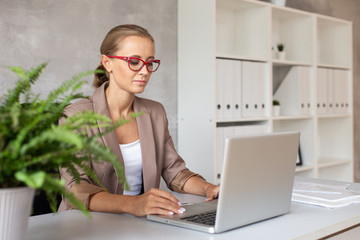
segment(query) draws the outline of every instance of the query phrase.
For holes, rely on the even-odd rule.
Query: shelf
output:
[[[259,59],[264,60],[269,59],[270,39],[270,23],[268,20],[270,17],[270,9],[269,5],[251,1],[242,1],[220,0],[216,2],[216,54],[221,55],[238,55],[250,59]],[[244,37],[244,33],[246,33],[246,37]]]
[[[259,58],[253,57],[236,55],[226,54],[221,54],[223,55],[217,54],[216,57],[217,58],[227,59],[240,60],[252,61],[259,62],[266,62],[269,60],[264,58]]]
[[[313,25],[313,19],[311,14],[300,11],[290,9],[282,8],[278,8],[274,7],[272,10],[272,46],[276,52],[277,48],[277,44],[282,43],[285,45],[284,52],[286,52],[285,60],[289,61],[311,63],[313,62],[313,53],[314,45],[313,40],[314,32],[312,27]]]
[[[318,119],[329,119],[344,118],[352,118],[352,114],[346,114],[330,115],[318,115],[320,114],[317,115]]]
[[[343,65],[326,64],[325,64],[318,64],[317,67],[326,68],[338,69],[345,70],[350,70],[349,66]]]
[[[337,166],[342,165],[348,164],[352,163],[352,159],[340,159],[332,158],[334,159],[328,158],[319,158],[318,164],[318,168],[325,168]]]
[[[279,101],[281,106],[280,114],[286,116],[311,116],[313,111],[313,106],[312,102],[313,96],[311,93],[313,88],[312,80],[313,78],[313,74],[312,67],[308,66],[278,65],[274,65],[272,75],[272,89],[273,99]]]
[[[259,118],[247,118],[231,119],[216,119],[216,123],[228,123],[245,122],[261,122],[270,120],[266,117],[261,117]]]
[[[222,167],[224,140],[221,136],[244,133],[300,131],[300,148],[303,166],[296,166],[296,176],[327,178],[337,180],[346,180],[353,176],[354,141],[353,136],[353,109],[352,22],[285,7],[279,7],[266,2],[255,0],[180,0],[178,4],[178,124],[178,152],[186,160],[189,168],[215,183]],[[275,55],[277,43],[284,43],[286,55],[283,61]],[[280,117],[272,114],[272,100],[279,100],[281,106]]]
[[[353,123],[352,118],[322,118],[318,119],[317,129],[318,129],[317,135],[318,147],[318,156],[321,156],[321,159],[327,158],[332,159],[353,159]]]
[[[308,166],[304,165],[306,166],[297,166],[296,169],[296,173],[302,172],[309,171],[314,169],[314,166]]]
[[[322,16],[317,16],[317,42],[318,46],[317,59],[317,64],[321,66],[330,67],[343,68],[347,69],[351,67],[352,63],[352,26],[351,22],[336,19]]]
[[[314,117],[311,115],[295,116],[286,116],[282,115],[284,116],[279,116],[273,117],[271,118],[275,121],[292,120],[298,120],[311,119]]]
[[[311,67],[312,65],[312,63],[310,62],[303,62],[297,61],[283,60],[274,59],[272,60],[273,66],[307,66]]]

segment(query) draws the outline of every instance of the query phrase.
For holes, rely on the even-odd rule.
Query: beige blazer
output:
[[[145,192],[153,188],[158,188],[160,184],[160,177],[162,176],[169,188],[175,191],[181,192],[186,181],[192,176],[197,175],[187,169],[183,160],[176,152],[173,142],[168,130],[168,122],[164,108],[160,103],[143,98],[135,97],[133,105],[135,112],[145,112],[142,115],[136,118],[138,129],[141,147],[143,166],[143,183]],[[64,116],[58,121],[61,125],[65,118],[75,113],[87,110],[92,110],[100,114],[110,117],[109,111],[106,100],[105,91],[108,83],[104,83],[103,85],[95,90],[93,96],[88,99],[83,99],[68,106],[64,111]],[[81,171],[81,177],[82,181],[78,184],[74,184],[75,180],[68,174],[64,168],[60,168],[61,178],[65,181],[65,185],[88,209],[89,203],[89,197],[93,194],[104,190],[97,185]],[[115,170],[109,162],[92,162],[90,166],[95,172],[102,184],[110,193],[123,194],[123,185],[118,183]],[[118,159],[123,165],[124,163],[118,142],[114,131],[99,139],[103,144],[111,149],[118,157]],[[72,208],[68,201],[63,199],[58,210],[60,211]],[[89,129],[89,136],[105,131],[103,127],[95,129]]]

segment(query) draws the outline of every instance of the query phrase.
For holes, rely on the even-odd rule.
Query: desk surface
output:
[[[269,235],[273,239],[317,239],[331,234],[360,223],[360,204],[354,204],[349,206],[336,209],[329,209],[302,204],[292,203],[289,213],[281,216],[240,228],[219,234],[209,234],[149,221],[144,218],[140,218],[125,214],[116,214],[92,212],[92,217],[90,220],[77,210],[73,210],[54,214],[49,214],[31,217],[29,221],[28,240],[36,240],[49,239],[58,240],[70,239],[74,240],[81,239],[91,240],[100,239],[157,239],[216,239],[269,239]],[[195,202],[203,200],[203,198],[189,195],[179,194],[176,196],[183,202],[191,201]]]

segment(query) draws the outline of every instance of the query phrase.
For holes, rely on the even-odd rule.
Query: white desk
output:
[[[104,239],[110,240],[115,239],[179,239],[209,239],[213,240],[222,239],[226,240],[233,239],[316,239],[327,236],[360,223],[360,204],[356,204],[336,209],[328,209],[307,205],[292,203],[291,208],[289,213],[281,216],[240,228],[219,234],[209,234],[148,221],[144,218],[138,218],[127,214],[92,213],[92,219],[86,218],[81,212],[74,210],[53,214],[49,214],[32,217],[30,217],[28,235],[27,240],[38,240],[47,239],[58,240],[70,239],[74,240],[81,239],[91,240]],[[203,200],[203,198],[180,194],[176,196],[183,202]]]

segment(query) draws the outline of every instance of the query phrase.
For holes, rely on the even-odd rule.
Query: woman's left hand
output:
[[[215,185],[211,184],[207,187],[206,192],[206,197],[207,197],[206,201],[210,201],[215,199],[218,198],[219,194],[219,189],[220,185]]]
[[[219,185],[214,185],[210,183],[205,181],[204,179],[197,176],[193,176],[187,180],[183,188],[183,190],[187,193],[199,195],[203,196],[207,196],[206,201],[210,201],[217,198],[219,194]]]

